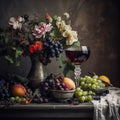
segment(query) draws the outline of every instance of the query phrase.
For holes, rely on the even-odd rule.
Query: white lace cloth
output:
[[[100,101],[94,100],[92,100],[92,102],[94,106],[94,120],[120,120],[120,88],[112,87],[107,88],[109,89],[109,94],[105,95],[107,96],[101,97],[101,100]]]

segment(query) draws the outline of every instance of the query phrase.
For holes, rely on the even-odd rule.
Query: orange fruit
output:
[[[100,80],[107,84],[107,85],[112,86],[113,86],[110,81],[110,80],[107,76],[103,75],[101,75],[97,78]]]
[[[13,84],[12,91],[13,95],[16,96],[25,96],[26,92],[26,89],[23,85],[19,84],[15,84],[14,86]]]
[[[67,77],[64,77],[63,79],[63,83],[66,85],[64,86],[70,90],[71,89],[75,89],[75,84],[73,80]]]

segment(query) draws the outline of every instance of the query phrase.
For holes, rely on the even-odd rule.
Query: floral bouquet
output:
[[[45,65],[46,65],[51,62],[51,58],[56,57],[56,58],[60,57],[60,55],[66,48],[71,46],[74,45],[80,45],[79,41],[78,40],[77,32],[73,30],[70,24],[70,17],[68,13],[64,13],[63,16],[55,16],[51,17],[47,12],[45,15],[45,17],[43,21],[39,16],[35,16],[32,18],[31,18],[27,15],[16,17],[11,17],[9,21],[9,26],[5,29],[0,29],[0,55],[4,55],[7,60],[11,63],[18,65],[20,64],[20,59],[22,55],[25,56],[38,57],[41,63],[42,63]]]

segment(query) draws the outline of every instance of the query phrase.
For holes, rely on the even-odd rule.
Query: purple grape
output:
[[[44,83],[47,88],[48,86],[50,85],[46,82]]]
[[[40,97],[39,100],[40,103],[44,103],[42,102],[44,101],[42,97]]]
[[[44,98],[43,102],[48,103],[50,101],[46,98]]]

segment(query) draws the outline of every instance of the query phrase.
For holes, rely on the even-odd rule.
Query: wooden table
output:
[[[94,108],[92,103],[81,103],[78,105],[56,103],[45,103],[43,104],[34,104],[22,105],[18,105],[20,104],[13,105],[6,109],[0,109],[0,120],[7,119],[11,120],[16,119],[14,120],[22,119],[20,120],[33,119],[33,120],[40,119],[51,119],[49,118],[56,119],[70,119],[75,120],[73,119],[86,120],[92,120],[93,118],[93,112]]]

